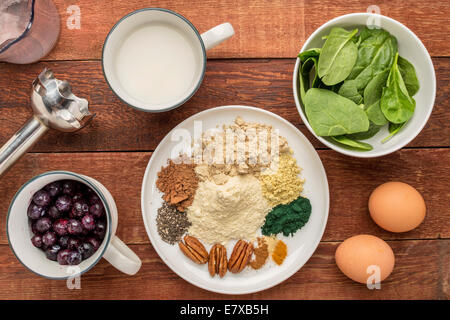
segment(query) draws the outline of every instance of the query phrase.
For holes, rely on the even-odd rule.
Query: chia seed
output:
[[[158,233],[163,241],[172,245],[180,241],[182,237],[187,231],[191,224],[188,219],[186,213],[181,212],[177,210],[174,206],[169,205],[168,203],[164,202],[162,206],[158,210],[157,219],[156,217],[157,227]]]

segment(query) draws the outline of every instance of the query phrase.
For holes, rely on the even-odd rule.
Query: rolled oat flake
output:
[[[156,218],[158,234],[159,234],[162,240],[172,245],[180,241],[182,237],[187,231],[187,230],[191,224],[188,219],[186,214],[179,211],[173,206],[169,205],[166,201],[158,210],[157,218]]]

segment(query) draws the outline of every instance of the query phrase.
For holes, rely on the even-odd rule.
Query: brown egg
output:
[[[424,200],[420,193],[413,187],[405,183],[399,182],[387,182],[377,187],[372,193],[369,199],[369,209],[372,219],[382,228],[388,231],[395,232],[406,232],[415,228],[421,224],[425,217],[426,212],[426,208]]]
[[[336,264],[343,273],[351,279],[360,283],[366,284],[369,277],[373,280],[374,268],[379,268],[376,274],[380,277],[374,282],[380,282],[384,280],[390,275],[393,270],[395,262],[394,254],[391,248],[386,242],[379,238],[371,235],[358,235],[347,239],[338,246],[335,255]]]

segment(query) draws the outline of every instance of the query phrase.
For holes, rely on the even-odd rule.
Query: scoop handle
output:
[[[48,129],[36,116],[33,116],[20,130],[16,132],[12,138],[0,149],[0,177],[2,177],[10,167],[34,145],[39,139]]]

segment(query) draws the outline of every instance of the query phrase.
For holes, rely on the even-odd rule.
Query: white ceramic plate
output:
[[[287,279],[301,268],[312,255],[319,243],[324,231],[328,217],[329,203],[329,190],[325,170],[317,153],[311,144],[301,132],[286,120],[270,112],[258,108],[242,106],[225,106],[211,109],[201,112],[185,120],[170,132],[161,142],[151,157],[144,176],[142,188],[141,203],[144,223],[151,243],[161,258],[174,272],[187,281],[206,290],[227,294],[241,294],[257,292],[274,286]],[[162,204],[161,194],[155,184],[160,167],[165,165],[178,141],[171,141],[172,131],[182,128],[187,130],[193,135],[194,121],[202,121],[203,130],[214,128],[218,125],[231,124],[238,115],[246,121],[270,124],[279,131],[280,135],[284,136],[293,150],[299,165],[303,169],[301,175],[306,181],[304,185],[304,191],[302,195],[310,199],[312,206],[312,212],[309,222],[292,237],[278,237],[288,244],[288,256],[281,266],[270,264],[257,271],[251,270],[245,270],[239,274],[233,274],[228,272],[224,278],[210,277],[206,265],[197,265],[184,256],[176,245],[172,246],[162,241],[157,232],[156,222],[157,210]],[[229,245],[227,249],[229,255],[232,249]]]

